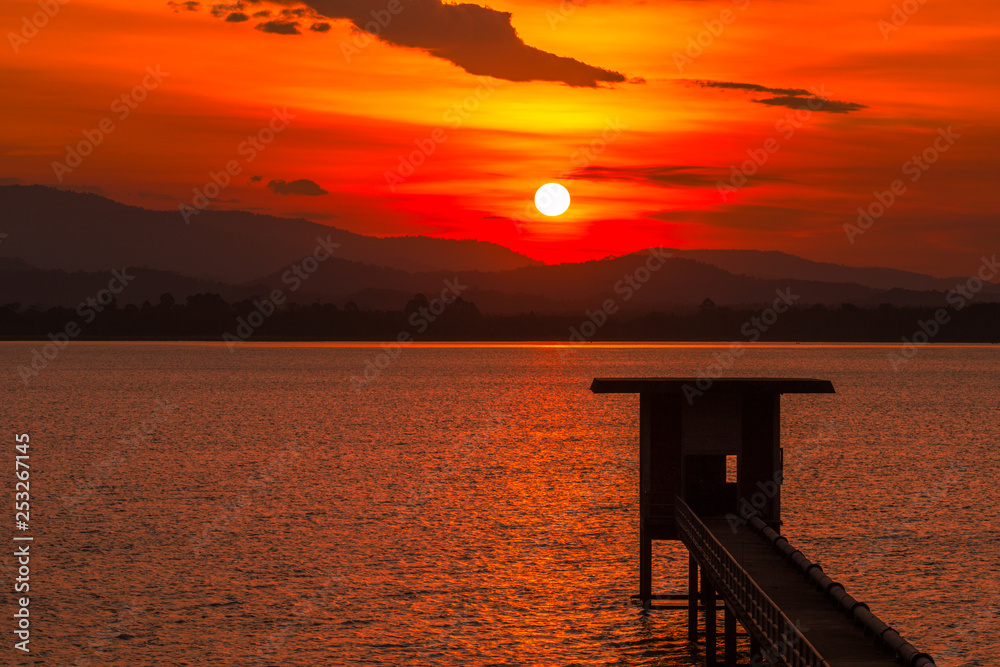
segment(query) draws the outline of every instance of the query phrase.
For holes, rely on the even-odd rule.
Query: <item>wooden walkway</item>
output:
[[[709,518],[704,520],[705,525],[763,591],[799,629],[831,667],[843,666],[858,667],[898,667],[901,663],[874,642],[841,608],[805,578],[797,568],[772,547],[770,543],[748,525],[738,526],[735,532],[725,518]]]
[[[934,666],[931,657],[919,652],[895,631],[872,614],[866,605],[855,599],[800,552],[758,520],[735,528],[725,517],[698,517],[678,498],[678,523],[681,538],[702,571],[702,602],[714,604],[714,596],[718,595],[751,636],[762,652],[777,664],[842,667]],[[714,619],[706,623],[707,662],[713,663],[715,654]],[[735,664],[734,654],[727,649],[726,664]],[[705,587],[712,589],[706,598]]]

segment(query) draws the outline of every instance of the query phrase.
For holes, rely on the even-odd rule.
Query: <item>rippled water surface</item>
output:
[[[707,368],[723,348],[668,346],[573,349],[564,360],[554,347],[411,347],[362,387],[352,382],[381,351],[373,346],[244,345],[231,354],[224,345],[159,343],[71,344],[25,385],[15,371],[39,344],[0,344],[2,418],[12,462],[15,433],[28,432],[32,440],[32,654],[17,664],[62,665],[697,665],[701,650],[687,642],[683,612],[643,613],[628,600],[637,589],[637,396],[590,394],[594,376],[689,376]],[[785,450],[784,531],[792,541],[941,665],[995,665],[1000,647],[1000,392],[998,347],[925,348],[896,373],[886,357],[891,347],[752,347],[727,370],[728,375],[824,378],[833,381],[837,394],[783,397],[782,434]],[[654,587],[659,592],[683,592],[687,554],[672,544],[657,545]]]

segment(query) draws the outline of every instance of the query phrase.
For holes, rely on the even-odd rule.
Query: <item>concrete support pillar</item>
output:
[[[646,531],[640,528],[640,588],[639,593],[641,601],[645,610],[649,610],[651,606],[652,594],[652,541],[646,533]]]
[[[716,663],[717,650],[716,599],[715,591],[704,569],[702,569],[701,584],[705,618],[705,647],[706,667],[713,667]]]
[[[728,604],[725,606],[724,627],[724,653],[725,651],[724,663],[726,667],[736,667],[737,663],[736,622],[736,618]]]
[[[694,556],[689,554],[688,598],[688,640],[693,642],[697,641],[698,629],[698,563]]]

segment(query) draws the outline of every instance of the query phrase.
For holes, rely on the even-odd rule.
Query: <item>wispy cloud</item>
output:
[[[859,103],[834,100],[828,98],[820,92],[803,89],[766,87],[760,84],[706,80],[691,80],[690,83],[706,88],[763,93],[768,93],[775,96],[766,98],[753,98],[749,100],[754,103],[798,109],[811,102],[808,106],[808,110],[832,113],[846,113],[867,108],[867,106]],[[820,104],[815,104],[815,100],[821,100]]]

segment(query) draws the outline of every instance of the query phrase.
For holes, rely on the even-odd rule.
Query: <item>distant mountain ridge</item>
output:
[[[705,249],[693,250],[670,249],[674,255],[708,263],[733,273],[766,279],[785,278],[796,275],[799,279],[829,282],[855,283],[880,289],[940,290],[953,288],[957,282],[966,278],[939,278],[923,274],[895,269],[874,267],[859,267],[812,261],[779,251]]]
[[[599,260],[547,266],[492,243],[413,237],[373,238],[310,222],[242,212],[204,211],[186,226],[180,213],[131,207],[96,195],[63,191],[41,186],[0,186],[0,230],[7,234],[0,246],[0,303],[72,306],[102,287],[110,270],[128,266],[138,277],[118,298],[119,304],[155,302],[164,291],[181,300],[195,293],[215,292],[232,301],[284,290],[289,299],[300,303],[331,302],[342,306],[352,301],[362,309],[399,310],[418,291],[434,298],[446,280],[459,280],[466,288],[462,295],[486,313],[585,313],[611,298],[623,312],[639,313],[699,307],[707,298],[720,307],[770,304],[779,290],[792,290],[796,305],[853,303],[858,305],[945,306],[945,294],[961,279],[944,279],[891,269],[861,268],[814,262],[781,252],[733,250],[664,250],[658,255],[645,251]],[[288,281],[288,268],[312,253],[319,238],[341,246],[302,281]],[[1000,301],[1000,285],[987,285],[977,297],[981,301]],[[645,276],[638,288],[626,287],[627,280]]]
[[[339,255],[359,262],[410,271],[483,269],[497,272],[540,263],[494,243],[413,236],[380,238],[361,235],[299,218],[290,219],[239,211],[203,211],[187,225],[179,212],[150,210],[126,205],[94,194],[65,191],[38,185],[26,186],[0,186],[0,208],[3,230],[8,236],[0,246],[0,257],[17,257],[41,269],[97,271],[126,264],[139,268],[171,271],[197,278],[238,284],[267,274],[300,259],[311,252],[319,236],[339,245]]]

